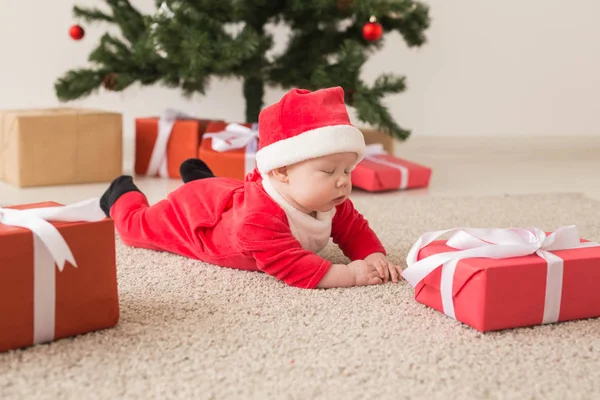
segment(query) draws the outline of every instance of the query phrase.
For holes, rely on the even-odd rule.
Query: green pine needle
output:
[[[59,78],[55,84],[55,91],[60,101],[67,101],[76,99],[86,97],[93,93],[99,86],[102,82],[103,78],[105,74],[98,71],[87,69],[76,69],[68,72],[61,78]]]
[[[115,21],[111,16],[97,9],[93,8],[87,9],[89,8],[83,8],[78,6],[74,6],[73,11],[73,16],[77,19],[81,19],[87,22],[107,22],[111,23]]]

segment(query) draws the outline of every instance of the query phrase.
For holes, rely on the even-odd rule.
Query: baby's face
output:
[[[295,203],[306,212],[320,211],[325,212],[344,202],[350,194],[352,188],[350,176],[350,171],[356,160],[358,154],[351,152],[330,155],[308,160],[288,167],[288,177],[289,181],[286,187],[287,195],[292,198]]]

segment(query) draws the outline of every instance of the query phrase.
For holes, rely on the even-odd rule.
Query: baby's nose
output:
[[[343,187],[347,186],[350,182],[350,178],[348,176],[344,176],[337,180],[337,187]]]

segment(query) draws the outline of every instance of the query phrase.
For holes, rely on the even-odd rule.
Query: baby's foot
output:
[[[180,174],[184,183],[200,179],[215,177],[215,176],[208,166],[201,160],[197,158],[191,158],[184,161],[180,166]]]
[[[100,207],[104,212],[107,217],[110,217],[110,209],[114,203],[118,200],[119,197],[128,192],[132,191],[136,191],[141,192],[133,182],[133,178],[128,175],[122,175],[111,182],[110,186],[104,193],[100,199]]]

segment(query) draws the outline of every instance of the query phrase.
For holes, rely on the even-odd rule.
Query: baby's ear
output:
[[[288,168],[284,166],[285,167],[280,167],[273,170],[270,173],[276,180],[283,183],[287,182],[289,178],[288,173]]]

